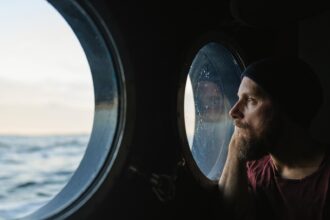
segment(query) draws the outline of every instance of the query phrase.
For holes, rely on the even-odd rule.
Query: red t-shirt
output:
[[[324,158],[317,171],[303,179],[297,180],[286,179],[282,178],[276,170],[272,161],[271,157],[268,155],[257,161],[251,161],[247,163],[247,172],[249,184],[256,203],[257,211],[257,219],[298,220],[319,220],[330,219],[328,212],[329,208],[328,191],[330,172],[330,156],[328,155]]]

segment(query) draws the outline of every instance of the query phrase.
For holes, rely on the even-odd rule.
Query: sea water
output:
[[[69,180],[73,173],[77,168],[83,156],[89,140],[89,135],[58,135],[56,136],[35,136],[31,137],[21,136],[0,136],[0,219],[14,219],[31,213],[47,203],[50,200],[62,189]]]

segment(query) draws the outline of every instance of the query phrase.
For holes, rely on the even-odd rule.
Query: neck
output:
[[[270,153],[272,159],[275,166],[277,170],[282,176],[287,177],[291,179],[301,178],[313,172],[318,168],[322,161],[325,153],[325,147],[321,144],[316,141],[304,130],[299,128],[293,127],[288,126],[282,133],[278,143],[272,149]]]

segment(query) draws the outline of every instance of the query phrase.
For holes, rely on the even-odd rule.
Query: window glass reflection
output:
[[[190,104],[185,104],[185,114],[186,130],[190,132],[193,128],[193,134],[187,132],[188,140],[192,154],[196,163],[202,172],[211,180],[217,180],[220,176],[226,159],[227,151],[227,147],[233,130],[232,121],[228,113],[236,98],[236,89],[238,88],[241,69],[235,58],[231,52],[220,44],[214,43],[209,43],[198,52],[191,66],[188,76],[188,82],[191,81],[191,85],[186,84],[185,102],[190,102]],[[189,92],[189,87],[191,87],[192,92]],[[194,106],[194,108],[188,108],[188,106]],[[194,122],[190,121],[193,117]]]

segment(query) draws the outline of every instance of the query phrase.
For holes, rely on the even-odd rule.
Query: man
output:
[[[328,219],[327,213],[329,194],[328,190],[330,174],[330,160],[327,153],[327,147],[314,140],[309,134],[309,127],[313,118],[318,111],[322,103],[322,89],[316,76],[308,65],[300,59],[291,57],[267,58],[252,64],[242,73],[242,80],[238,92],[238,100],[229,113],[233,119],[235,127],[229,146],[227,160],[221,177],[219,181],[219,188],[222,194],[224,202],[236,219],[297,219],[301,220],[308,219],[315,220]]]

